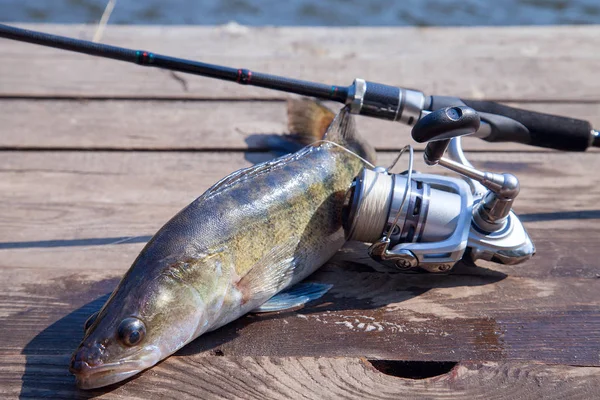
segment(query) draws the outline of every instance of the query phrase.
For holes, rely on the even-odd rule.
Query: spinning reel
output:
[[[479,171],[472,166],[463,154],[460,136],[474,133],[479,129],[480,117],[476,111],[466,106],[441,108],[421,118],[412,129],[412,138],[418,142],[428,142],[424,154],[426,165],[440,165],[460,175],[462,179],[416,172],[412,170],[412,147],[410,151],[409,170],[400,174],[392,174],[385,168],[364,169],[355,179],[346,197],[344,212],[344,226],[347,239],[371,243],[369,254],[374,260],[402,271],[421,272],[449,272],[457,262],[466,257],[472,261],[480,259],[505,264],[516,264],[531,258],[535,252],[535,247],[521,222],[511,209],[513,203],[519,192],[519,181],[514,175]]]

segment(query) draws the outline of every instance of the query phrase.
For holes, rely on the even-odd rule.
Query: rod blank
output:
[[[241,84],[255,86],[345,103],[349,92],[349,87],[330,85],[294,79],[247,70],[222,66],[156,54],[147,51],[135,50],[56,35],[49,34],[0,24],[0,37],[35,44],[106,58],[133,63],[145,66],[150,66],[197,75],[234,82]]]

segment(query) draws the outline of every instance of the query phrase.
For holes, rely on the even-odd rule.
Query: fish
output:
[[[222,179],[166,223],[145,246],[101,309],[85,322],[83,340],[71,357],[70,370],[81,389],[92,389],[117,383],[146,370],[205,333],[216,329],[254,310],[275,311],[301,305],[324,294],[330,288],[317,284],[299,283],[324,264],[343,246],[346,240],[342,224],[342,213],[345,196],[355,177],[365,165],[365,161],[375,162],[375,150],[357,133],[350,111],[346,106],[336,115],[320,103],[307,99],[297,99],[288,103],[288,118],[291,134],[285,138],[303,146],[299,151],[237,171]]]

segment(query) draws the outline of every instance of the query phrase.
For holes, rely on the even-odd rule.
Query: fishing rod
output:
[[[243,68],[234,68],[156,54],[148,51],[135,50],[50,34],[0,24],[0,37],[106,58],[228,81],[339,102],[350,106],[351,113],[404,123],[412,126],[429,113],[447,107],[467,106],[477,111],[481,119],[480,127],[473,135],[489,142],[515,142],[540,147],[569,151],[585,151],[589,146],[600,147],[600,133],[592,128],[590,122],[569,117],[546,114],[510,107],[490,101],[469,100],[445,96],[427,96],[420,91],[357,79],[349,86],[330,85],[251,71]]]
[[[449,272],[459,260],[468,259],[472,261],[482,259],[504,264],[518,264],[533,256],[536,248],[521,222],[512,210],[512,205],[519,192],[519,181],[514,175],[480,171],[472,166],[462,152],[460,136],[476,135],[488,141],[510,141],[563,150],[583,151],[591,145],[600,147],[598,135],[586,121],[516,109],[488,101],[462,100],[454,97],[426,96],[421,92],[357,79],[348,87],[322,84],[166,56],[138,50],[134,50],[12,27],[0,24],[0,37],[58,48],[118,60],[299,94],[347,104],[350,113],[402,122],[412,127],[411,135],[416,142],[427,143],[423,156],[427,165],[439,165],[459,174],[460,179],[413,171],[413,153],[411,147],[408,171],[400,174],[389,173],[392,167],[363,168],[347,192],[343,207],[343,224],[347,239],[370,243],[369,255],[379,263],[404,272]]]

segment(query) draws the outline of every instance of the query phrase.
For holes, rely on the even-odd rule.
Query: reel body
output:
[[[471,133],[478,129],[478,115],[467,107],[455,107],[437,111],[420,120],[413,130],[413,137],[431,141],[429,129],[437,137],[428,144],[424,155],[426,163],[430,165],[439,164],[462,175],[457,178],[412,172],[412,157],[409,161],[409,170],[400,174],[391,174],[386,168],[364,169],[356,178],[347,194],[344,209],[344,227],[347,239],[371,243],[369,255],[380,263],[405,272],[447,272],[466,255],[472,262],[479,259],[505,264],[517,264],[530,258],[535,252],[535,247],[519,219],[511,209],[513,202],[519,191],[518,179],[512,175],[478,171],[468,161],[462,151],[459,135]],[[447,149],[449,158],[442,157]]]

